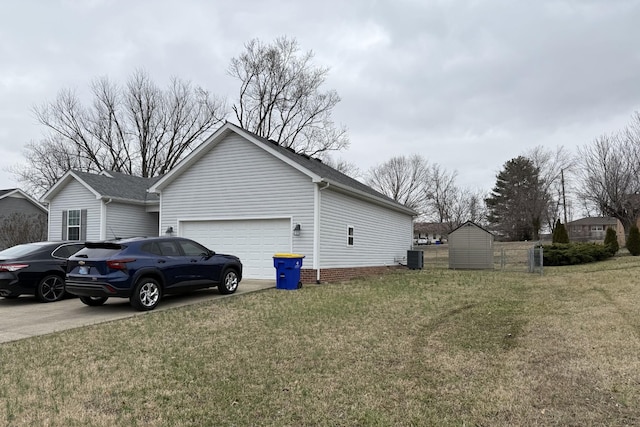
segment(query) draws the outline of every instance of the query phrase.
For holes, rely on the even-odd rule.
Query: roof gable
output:
[[[91,192],[98,199],[112,199],[124,201],[143,203],[148,202],[159,202],[159,197],[155,194],[151,194],[146,190],[161,177],[147,178],[134,176],[118,172],[110,171],[104,171],[98,174],[86,172],[74,171],[69,171],[42,197],[42,201],[49,202],[63,189],[67,186],[70,181],[76,180]]]
[[[314,182],[318,183],[323,182],[341,189],[387,205],[411,215],[418,215],[414,211],[366,185],[342,173],[314,158],[298,154],[292,150],[281,146],[275,142],[268,140],[243,129],[231,123],[227,122],[215,132],[186,157],[171,171],[158,180],[148,191],[158,193],[223,140],[231,133],[236,133],[249,142],[266,151],[306,175]]]
[[[25,199],[31,203],[36,207],[47,213],[47,208],[27,194],[17,188],[12,189],[8,189],[0,190],[0,200],[10,197],[15,197]]]

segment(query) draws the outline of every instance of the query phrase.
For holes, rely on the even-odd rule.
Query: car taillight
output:
[[[123,259],[107,260],[106,264],[108,268],[116,270],[125,270],[127,269],[126,264],[130,262],[134,262],[136,260],[132,258],[127,258],[129,259]]]
[[[3,271],[14,272],[27,267],[30,266],[27,264],[0,264],[0,272]]]

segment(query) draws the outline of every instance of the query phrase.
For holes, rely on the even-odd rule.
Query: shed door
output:
[[[275,279],[275,270],[273,264],[273,254],[281,252],[291,252],[291,219],[231,220],[199,221],[185,221],[180,223],[180,235],[192,239],[217,252],[235,255],[239,257],[243,264],[243,277],[254,279]]]

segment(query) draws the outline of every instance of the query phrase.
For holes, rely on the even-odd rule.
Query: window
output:
[[[65,259],[69,257],[77,252],[85,246],[82,244],[71,244],[65,245],[60,246],[53,251],[52,256],[56,258],[60,258]]]
[[[353,246],[354,244],[354,227],[352,226],[348,226],[347,229],[347,245],[349,246]]]
[[[160,249],[163,256],[180,256],[180,253],[174,242],[170,241],[163,241],[159,242]]]
[[[204,256],[209,253],[207,249],[193,242],[180,240],[178,242],[184,252],[185,256]]]
[[[81,210],[69,210],[67,214],[67,225],[66,223],[67,231],[67,240],[80,240],[81,236]]]
[[[591,231],[604,231],[603,229],[603,225],[592,225],[591,227]]]

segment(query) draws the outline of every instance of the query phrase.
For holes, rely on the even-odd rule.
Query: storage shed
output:
[[[494,238],[493,234],[480,226],[470,221],[468,221],[449,233],[449,269],[493,269],[493,246]]]

